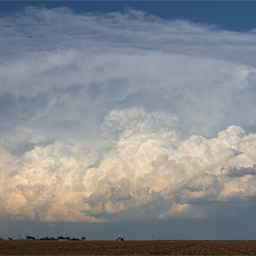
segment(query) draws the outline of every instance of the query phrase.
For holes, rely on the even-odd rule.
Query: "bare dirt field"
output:
[[[175,241],[126,241],[122,242],[110,241],[17,241],[0,241],[0,255],[256,255],[256,242],[252,241]]]

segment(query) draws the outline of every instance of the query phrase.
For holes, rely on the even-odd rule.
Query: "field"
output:
[[[122,242],[110,241],[18,241],[14,240],[12,241],[0,241],[0,255],[256,255],[256,241],[177,241],[126,241]]]

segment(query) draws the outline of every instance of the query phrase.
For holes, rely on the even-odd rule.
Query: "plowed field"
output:
[[[246,241],[126,241],[122,242],[110,241],[0,241],[0,255],[256,255],[256,242],[252,241],[244,242]]]

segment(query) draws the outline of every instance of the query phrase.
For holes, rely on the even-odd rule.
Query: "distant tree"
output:
[[[86,240],[86,238],[84,236],[80,239],[82,240]]]
[[[29,236],[26,235],[26,240],[36,240],[35,237]]]
[[[76,240],[80,240],[77,238],[74,238],[70,239],[75,241]]]

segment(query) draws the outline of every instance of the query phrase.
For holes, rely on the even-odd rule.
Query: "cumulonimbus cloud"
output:
[[[0,71],[0,214],[20,219],[28,218],[46,221],[89,221],[96,222],[128,218],[171,218],[182,214],[196,217],[207,216],[207,207],[212,203],[249,200],[255,196],[256,190],[255,177],[256,125],[255,88],[256,76],[255,63],[254,30],[246,33],[224,31],[217,28],[181,20],[166,21],[139,11],[129,10],[125,13],[94,14],[88,13],[77,15],[67,8],[49,9],[27,8],[26,11],[1,17],[0,22],[1,31],[0,44],[2,48]]]

